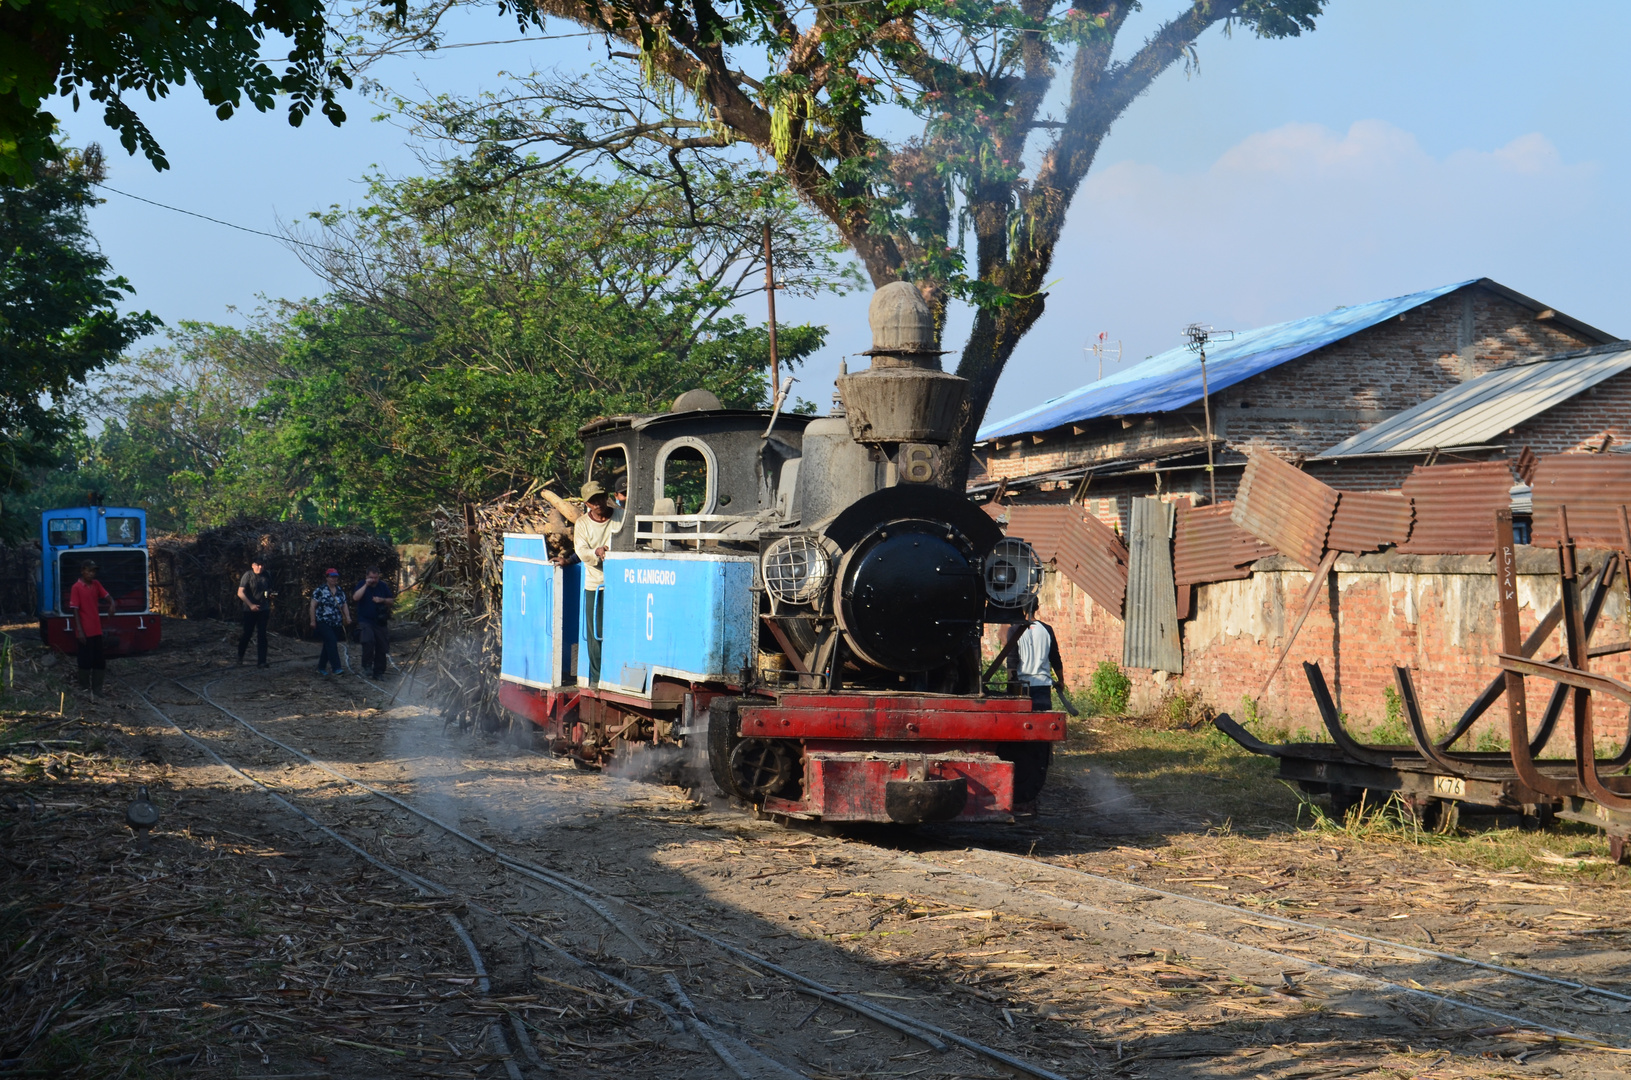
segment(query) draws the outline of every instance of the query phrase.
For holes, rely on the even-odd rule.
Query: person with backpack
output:
[[[309,613],[310,626],[320,635],[322,646],[318,662],[318,674],[322,676],[337,675],[342,670],[338,643],[352,619],[345,594],[340,585],[340,575],[337,569],[331,568],[326,573],[325,582],[313,590]]]

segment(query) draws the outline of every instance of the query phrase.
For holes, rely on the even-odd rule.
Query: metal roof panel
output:
[[[979,431],[977,440],[1043,431],[1094,418],[1176,410],[1201,400],[1200,358],[1186,346],[1180,346],[1008,418],[988,424]],[[1408,295],[1336,309],[1324,314],[1240,332],[1232,340],[1214,342],[1208,349],[1206,374],[1209,394],[1214,394],[1275,366],[1297,358],[1483,279],[1472,279]]]
[[[1315,459],[1326,460],[1359,455],[1410,452],[1480,444],[1618,374],[1631,369],[1631,347],[1623,342],[1555,357],[1511,365],[1481,375],[1398,414],[1321,452]]]

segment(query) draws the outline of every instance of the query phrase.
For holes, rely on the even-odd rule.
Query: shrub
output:
[[[1199,690],[1185,690],[1180,686],[1172,685],[1164,692],[1157,710],[1158,725],[1167,728],[1182,728],[1192,730],[1210,722],[1216,711],[1207,703]]]
[[[1098,665],[1089,681],[1088,696],[1095,712],[1104,715],[1120,715],[1125,713],[1133,684],[1115,661],[1105,660]]]

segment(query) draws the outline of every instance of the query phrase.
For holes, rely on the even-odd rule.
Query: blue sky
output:
[[[1631,77],[1617,52],[1631,36],[1631,5],[1581,2],[1547,6],[1490,0],[1334,0],[1315,33],[1271,42],[1214,31],[1201,40],[1199,73],[1171,70],[1120,119],[1074,205],[1053,269],[1047,315],[1020,345],[997,390],[988,420],[1019,411],[1095,377],[1082,347],[1101,330],[1121,341],[1127,363],[1177,345],[1184,323],[1250,327],[1485,275],[1615,334],[1631,334],[1623,259],[1631,218],[1616,178],[1631,170]],[[420,168],[399,127],[368,121],[379,110],[360,97],[347,103],[353,119],[338,131],[320,120],[292,130],[280,115],[247,113],[220,123],[190,85],[141,110],[167,149],[173,170],[158,175],[141,159],[126,158],[96,111],[70,115],[64,130],[73,142],[100,141],[110,150],[111,187],[268,232],[313,210],[360,202],[369,168],[407,176]],[[232,320],[257,298],[314,295],[322,286],[282,245],[110,194],[91,220],[105,252],[138,289],[137,303],[166,319]],[[381,70],[385,82],[465,92],[500,85],[502,70],[588,65],[597,56],[591,38],[459,49]],[[864,293],[843,299],[778,301],[781,319],[829,324],[829,346],[801,375],[801,394],[824,404],[840,357],[867,348]],[[455,40],[512,37],[514,22],[495,15],[466,17]],[[1128,51],[1180,3],[1151,0],[1122,41]],[[945,347],[958,348],[969,324],[965,312],[948,325]]]

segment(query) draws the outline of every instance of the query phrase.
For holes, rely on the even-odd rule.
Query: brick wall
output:
[[[1288,729],[1320,730],[1319,716],[1300,665],[1306,660],[1319,663],[1339,704],[1360,731],[1383,719],[1394,663],[1411,665],[1428,724],[1447,728],[1496,673],[1495,589],[1487,558],[1472,556],[1412,557],[1383,554],[1343,558],[1303,626],[1289,657],[1257,705],[1260,714]],[[1172,679],[1147,670],[1132,670],[1135,709],[1151,709],[1169,684],[1200,693],[1213,707],[1239,715],[1242,696],[1256,696],[1281,647],[1311,576],[1278,558],[1264,560],[1251,578],[1198,586],[1193,616],[1182,623],[1185,671]],[[1039,615],[1056,629],[1069,680],[1082,687],[1101,659],[1121,660],[1122,624],[1055,572],[1044,577]],[[1526,635],[1556,599],[1555,555],[1548,551],[1520,548],[1521,625]],[[1610,589],[1595,641],[1623,640],[1628,632],[1625,590]],[[1624,738],[1626,711],[1599,700],[1596,718],[1600,736]],[[1594,660],[1592,669],[1631,681],[1631,653]],[[1531,725],[1538,723],[1548,691],[1539,680],[1531,680]],[[1497,706],[1472,731],[1505,730],[1505,709]],[[1560,631],[1540,651],[1549,657],[1561,651]],[[1594,568],[1600,556],[1587,552],[1581,561]]]

